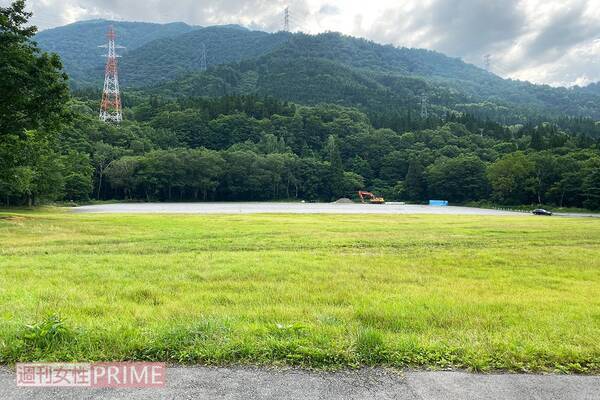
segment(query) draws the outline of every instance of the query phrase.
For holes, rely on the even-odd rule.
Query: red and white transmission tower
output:
[[[116,35],[111,25],[107,34],[108,40],[108,44],[99,47],[107,48],[107,61],[105,69],[105,76],[101,107],[99,116],[101,121],[118,123],[122,121],[122,113],[117,66],[117,59],[116,48],[122,48],[122,46],[116,46],[115,41]]]

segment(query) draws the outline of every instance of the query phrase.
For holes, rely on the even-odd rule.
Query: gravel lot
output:
[[[244,214],[267,213],[316,214],[429,214],[457,215],[508,215],[523,216],[529,214],[506,211],[464,207],[436,207],[421,205],[403,205],[389,204],[381,205],[365,204],[311,203],[286,203],[252,202],[226,203],[125,203],[94,205],[76,207],[72,211],[76,213],[125,213],[132,214],[143,213],[186,214]]]

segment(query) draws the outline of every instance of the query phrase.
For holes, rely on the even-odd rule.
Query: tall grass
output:
[[[466,368],[474,370],[545,371],[600,373],[600,220],[522,217],[330,215],[166,216],[86,215],[47,212],[0,214],[0,363],[43,360],[159,360],[176,363],[225,363],[284,364],[326,368],[365,365],[411,366],[433,368]]]

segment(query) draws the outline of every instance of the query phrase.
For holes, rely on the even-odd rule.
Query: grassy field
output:
[[[532,217],[321,215],[172,216],[74,215],[61,212],[17,212],[0,212],[0,363],[39,360],[159,360],[177,363],[225,363],[286,364],[319,367],[378,365],[522,371],[600,372],[600,220]]]

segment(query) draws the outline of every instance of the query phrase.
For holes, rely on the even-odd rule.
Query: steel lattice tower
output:
[[[290,31],[289,18],[290,18],[289,11],[289,7],[286,7],[284,11],[284,30],[285,32],[289,32]]]
[[[485,68],[486,70],[491,72],[491,57],[493,57],[489,54],[486,54],[484,57],[484,62]]]
[[[101,46],[108,49],[106,56],[107,60],[105,70],[105,76],[101,107],[99,116],[101,121],[118,123],[122,121],[122,113],[120,93],[118,77],[116,48],[121,48],[115,45],[115,41],[116,35],[112,26],[110,26],[107,34],[108,44]]]

